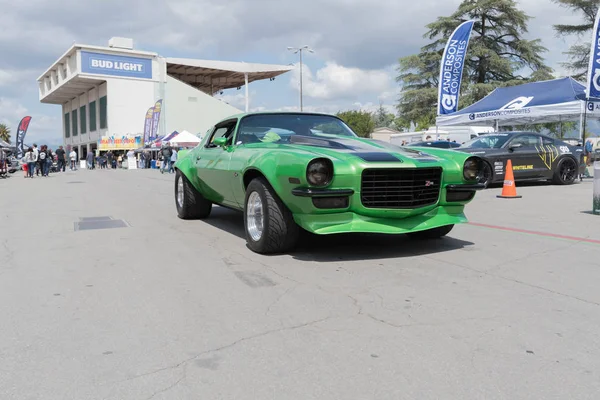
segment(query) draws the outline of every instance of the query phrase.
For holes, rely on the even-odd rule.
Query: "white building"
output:
[[[180,132],[186,130],[195,133],[203,133],[217,120],[242,111],[212,96],[225,89],[245,87],[246,101],[245,107],[248,111],[248,84],[255,80],[270,79],[291,70],[293,66],[199,60],[163,57],[153,52],[133,50],[133,39],[113,38],[109,41],[109,47],[104,47],[75,44],[38,78],[39,98],[42,103],[62,105],[63,134],[64,144],[74,148],[80,156],[96,149],[101,139],[109,140],[129,138],[127,146],[123,145],[122,149],[140,146],[139,137],[144,137],[146,116],[152,117],[151,108],[159,101],[156,127],[145,137],[166,135],[176,130]],[[131,139],[138,136],[138,143]]]

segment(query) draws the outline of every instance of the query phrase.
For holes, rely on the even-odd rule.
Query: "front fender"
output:
[[[413,147],[413,148],[423,152],[424,154],[428,154],[437,157],[444,170],[444,180],[446,184],[457,184],[466,182],[463,175],[464,164],[466,160],[473,157],[483,161],[483,158],[479,156],[450,149],[435,148]]]
[[[248,161],[243,172],[245,178],[249,174],[254,174],[259,173],[264,176],[279,197],[292,212],[297,212],[300,210],[294,205],[297,200],[292,194],[292,190],[300,186],[308,186],[306,179],[306,169],[309,162],[313,159],[319,157],[308,153],[285,151],[273,151],[271,152],[262,152],[252,155]]]

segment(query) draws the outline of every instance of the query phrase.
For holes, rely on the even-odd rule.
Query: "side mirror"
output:
[[[511,144],[509,147],[510,151],[511,150],[517,149],[522,147],[522,144],[520,143],[514,143],[516,144]]]
[[[220,147],[224,147],[227,143],[227,138],[223,137],[220,137],[215,139],[214,138],[213,143],[214,145]]]

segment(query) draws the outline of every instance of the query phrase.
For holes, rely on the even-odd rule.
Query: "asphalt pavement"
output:
[[[184,221],[176,218],[172,175],[162,175],[155,170],[81,170],[25,180],[20,173],[0,182],[0,399],[88,400],[171,399],[344,399],[487,399],[598,399],[600,380],[600,216],[592,215],[592,180],[565,187],[542,184],[518,185],[519,199],[498,199],[500,186],[480,193],[466,211],[471,223],[458,226],[444,239],[417,243],[400,236],[352,235],[310,238],[289,255],[261,256],[246,249],[241,213],[217,207],[207,221]]]

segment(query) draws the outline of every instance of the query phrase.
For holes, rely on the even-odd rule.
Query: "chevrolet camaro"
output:
[[[302,230],[316,234],[359,233],[407,234],[417,238],[436,238],[447,235],[455,224],[466,222],[464,208],[484,186],[478,182],[483,171],[483,163],[480,157],[451,150],[435,148],[424,151],[359,137],[340,118],[325,114],[272,112],[235,115],[219,122],[210,129],[197,147],[181,152],[175,166],[175,203],[178,216],[183,219],[202,219],[208,217],[214,204],[242,211],[248,248],[258,253],[280,253],[293,249]]]

